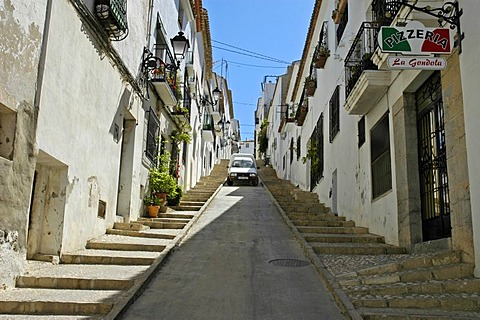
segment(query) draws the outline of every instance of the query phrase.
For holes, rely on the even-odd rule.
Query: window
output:
[[[364,144],[366,139],[365,134],[365,118],[366,117],[362,116],[358,123],[358,148],[359,148]]]
[[[294,157],[295,146],[294,143],[294,139],[292,136],[290,143],[290,164],[292,164]]]
[[[148,112],[147,136],[146,139],[146,148],[145,153],[147,158],[155,164],[158,151],[158,142],[160,122],[157,116],[151,107]]]
[[[391,168],[391,161],[389,135],[389,125],[388,112],[375,126],[371,131],[371,158],[372,180],[372,197],[375,199],[391,189],[392,185]]]
[[[341,87],[337,86],[330,100],[329,105],[329,117],[330,133],[329,140],[331,143],[339,131],[339,124],[340,102],[340,88]]]
[[[323,176],[324,168],[324,136],[323,129],[324,131],[323,118],[323,112],[319,118],[313,132],[307,145],[307,157],[310,158],[310,190],[311,192],[314,188],[320,181]]]
[[[16,113],[2,104],[0,102],[0,156],[9,160],[13,160],[14,146],[14,142],[16,127]]]
[[[342,37],[345,30],[346,26],[348,22],[348,4],[345,4],[343,11],[340,8],[339,11],[340,17],[341,17],[336,31],[337,37],[337,44],[339,43]]]
[[[296,150],[296,157],[297,161],[300,159],[301,155],[301,136],[299,136],[297,137]]]

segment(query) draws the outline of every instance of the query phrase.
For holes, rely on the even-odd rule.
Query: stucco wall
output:
[[[2,113],[7,112],[17,114],[12,121],[16,121],[13,142],[10,136],[8,141],[1,141],[1,143],[13,143],[13,154],[0,158],[0,287],[13,286],[14,277],[23,269],[26,250],[26,238],[29,202],[35,157],[35,130],[37,113],[34,104],[39,60],[41,55],[42,37],[44,26],[46,7],[46,1],[20,1],[0,0],[0,66],[0,101]]]
[[[465,0],[460,3],[463,10],[463,16],[461,17],[462,31],[465,32],[465,39],[462,43],[463,50],[460,56],[460,62],[461,78],[463,93],[466,142],[468,161],[468,169],[472,218],[473,240],[475,259],[475,275],[480,278],[480,149],[478,145],[478,138],[480,135],[480,109],[477,102],[480,101],[480,93],[478,85],[478,76],[480,73],[480,65],[478,62],[478,50],[480,47],[480,38],[478,34],[478,24],[477,20],[480,13],[480,8],[477,1],[473,0]]]

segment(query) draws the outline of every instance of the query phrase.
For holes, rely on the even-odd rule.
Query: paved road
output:
[[[215,320],[220,319],[334,319],[344,319],[335,303],[312,266],[285,266],[282,261],[272,264],[271,260],[284,259],[288,262],[307,261],[302,250],[279,215],[264,188],[250,186],[230,187],[224,186],[207,208],[180,246],[169,258],[139,299],[128,310],[122,319],[160,319],[164,320],[199,319]]]

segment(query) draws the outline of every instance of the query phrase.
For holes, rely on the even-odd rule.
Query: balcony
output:
[[[298,127],[299,126],[303,126],[304,121],[308,112],[308,104],[305,102],[299,106],[296,111],[295,117],[295,121]]]
[[[95,13],[100,22],[100,23],[109,36],[110,39],[114,41],[120,41],[126,38],[128,34],[127,11],[127,0],[95,0]]]
[[[194,52],[192,51],[187,51],[185,58],[185,64],[189,75],[193,75],[194,73]]]
[[[393,21],[400,10],[401,9],[403,0],[372,0],[372,20],[376,22],[380,26],[390,26]]]
[[[207,115],[205,116],[205,120],[202,127],[202,141],[205,142],[212,142],[214,141],[213,122],[212,117]]]
[[[173,56],[169,50],[167,45],[163,44],[156,44],[154,50],[155,56],[150,57],[150,61],[154,62],[155,66],[151,69],[149,77],[151,82],[155,88],[156,91],[166,106],[176,106],[178,101],[182,95],[176,78],[177,72],[177,67]]]

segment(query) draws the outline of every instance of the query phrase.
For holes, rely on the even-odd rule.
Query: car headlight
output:
[[[256,177],[256,173],[250,173],[250,175],[249,173],[250,177]]]
[[[237,173],[231,173],[230,176],[235,177],[237,176]]]

